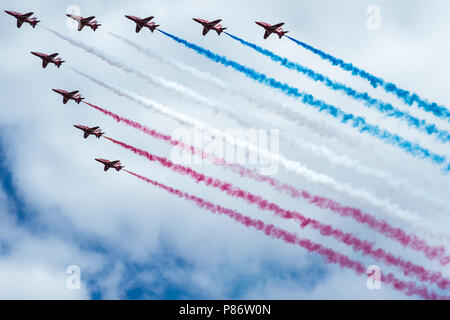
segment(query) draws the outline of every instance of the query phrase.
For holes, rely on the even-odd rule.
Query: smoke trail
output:
[[[194,91],[175,82],[166,80],[156,76],[149,75],[124,64],[112,58],[108,57],[102,52],[93,47],[65,36],[53,30],[46,28],[48,30],[64,40],[96,56],[111,65],[119,68],[128,73],[132,73],[152,84],[167,89],[193,101],[193,102],[212,109],[213,111],[222,113],[234,120],[240,125],[249,128],[253,128],[261,126],[267,128],[271,127],[271,125],[255,119],[248,115],[244,114],[241,110],[238,112],[234,109],[217,101],[214,101]],[[299,137],[295,137],[285,131],[282,135],[282,139],[293,147],[302,147],[321,156],[326,156],[334,164],[343,165],[373,176],[378,174],[379,178],[384,179],[386,176],[379,176],[379,171],[372,169],[360,164],[355,160],[350,159],[347,157],[334,155],[331,151],[321,149],[307,142]],[[393,188],[398,187],[393,185]]]
[[[445,256],[446,252],[444,246],[434,247],[429,245],[423,240],[418,238],[416,235],[408,234],[400,228],[393,227],[390,224],[360,210],[352,207],[342,205],[331,199],[311,194],[305,190],[299,190],[290,184],[285,184],[274,178],[261,175],[253,169],[249,169],[237,164],[230,164],[225,162],[225,160],[215,157],[190,145],[187,145],[180,141],[172,139],[170,135],[166,135],[149,128],[137,122],[128,119],[95,105],[82,101],[87,105],[114,119],[115,121],[123,123],[155,138],[162,140],[170,144],[181,148],[195,155],[199,155],[204,159],[208,159],[217,165],[224,165],[224,168],[229,169],[244,177],[248,177],[257,181],[267,183],[279,192],[283,192],[294,198],[299,198],[304,199],[313,205],[322,209],[327,209],[334,213],[344,217],[350,217],[360,223],[365,225],[389,238],[398,242],[405,246],[424,253],[427,258],[431,260],[438,259],[441,264],[445,265],[450,262],[450,256]]]
[[[301,46],[319,56],[323,59],[328,61],[344,70],[352,73],[352,75],[357,76],[370,82],[374,88],[381,86],[387,93],[392,93],[402,100],[408,105],[410,106],[414,103],[416,103],[418,107],[423,109],[428,112],[432,112],[436,116],[440,118],[450,120],[450,113],[445,106],[436,104],[435,102],[430,102],[422,98],[415,93],[410,92],[410,91],[398,88],[394,83],[386,82],[386,81],[352,65],[351,63],[347,63],[326,53],[303,42],[287,36],[291,40]]]
[[[287,210],[274,203],[267,200],[260,196],[239,188],[231,184],[212,177],[207,176],[188,167],[179,164],[175,164],[167,158],[155,155],[148,152],[112,138],[104,136],[108,140],[152,162],[157,162],[161,165],[177,173],[188,176],[196,181],[197,183],[202,182],[207,186],[215,188],[226,193],[230,196],[245,200],[249,204],[256,205],[259,209],[272,211],[276,215],[286,219],[293,219],[300,223],[301,228],[309,226],[318,231],[321,235],[334,238],[337,241],[350,247],[355,251],[370,256],[378,261],[401,268],[406,276],[414,274],[419,280],[437,284],[442,289],[447,289],[450,285],[450,279],[446,279],[440,272],[435,272],[429,271],[424,268],[409,261],[393,255],[380,248],[374,248],[374,243],[362,240],[350,233],[346,233],[341,230],[330,225],[324,224],[315,219],[311,219],[306,217],[298,211]]]
[[[87,52],[94,55],[110,65],[118,68],[127,73],[131,73],[145,80],[149,83],[157,87],[166,89],[173,92],[179,96],[187,98],[196,103],[213,109],[218,112],[222,112],[233,118],[239,122],[241,119],[237,113],[229,107],[218,102],[210,99],[174,81],[170,81],[158,76],[149,74],[150,73],[140,71],[122,63],[91,46],[87,45],[80,41],[75,40],[49,28],[45,28],[50,32],[62,39],[67,41],[71,44],[86,51]]]
[[[298,113],[294,112],[287,108],[280,105],[274,107],[272,102],[269,106],[259,105],[262,103],[255,103],[255,99],[228,85],[212,75],[198,70],[192,67],[170,60],[161,57],[133,42],[111,32],[107,33],[131,46],[147,56],[160,62],[173,67],[178,70],[187,72],[192,75],[204,80],[209,80],[220,89],[232,94],[239,96],[256,106],[263,109],[267,109],[291,121],[299,122],[303,125],[305,121]],[[371,168],[361,163],[344,155],[338,155],[324,146],[318,146],[305,140],[298,136],[293,137],[291,134],[282,132],[282,138],[290,144],[298,146],[320,157],[328,160],[334,165],[338,165],[353,169],[361,173],[387,181],[390,186],[397,189],[402,183],[406,188],[408,183],[396,181],[389,173],[373,168]],[[229,108],[220,104],[211,102],[206,104],[207,107],[213,107],[213,110],[223,112],[242,125],[248,128],[257,126],[268,128],[271,124],[264,123],[260,120],[253,119],[247,115],[243,115],[237,112],[228,112]],[[318,124],[314,123],[314,128],[320,127],[324,123]],[[137,70],[131,72],[138,74]],[[127,67],[128,71],[132,68]]]
[[[201,208],[211,212],[225,215],[244,226],[253,228],[262,231],[269,237],[282,240],[287,243],[297,245],[305,249],[309,252],[314,252],[324,257],[327,263],[336,264],[343,268],[351,269],[358,275],[364,274],[366,269],[363,264],[352,259],[329,248],[324,247],[307,239],[297,237],[296,235],[270,224],[266,224],[262,221],[244,215],[234,210],[225,208],[196,196],[187,193],[130,171],[124,169],[124,171],[154,186],[178,197],[192,202]],[[417,295],[425,299],[449,299],[449,297],[441,296],[423,286],[418,287],[414,282],[406,282],[398,279],[391,273],[381,276],[381,282],[391,285],[396,290],[403,292],[407,295]]]
[[[216,101],[211,100],[206,97],[195,92],[190,89],[175,82],[166,80],[156,76],[149,75],[126,65],[112,58],[106,56],[105,54],[93,47],[65,36],[53,30],[46,28],[48,30],[64,40],[96,56],[107,63],[128,73],[132,73],[154,85],[164,88],[184,97],[191,99],[194,102],[226,115],[234,120],[242,126],[249,128],[262,126],[268,128],[272,125],[254,119],[248,115],[243,115],[241,111],[237,112],[228,106]],[[408,182],[396,179],[389,173],[378,169],[372,168],[360,163],[356,160],[345,156],[336,154],[324,146],[317,146],[299,137],[286,132],[282,132],[281,138],[293,147],[301,147],[307,151],[331,162],[331,164],[350,168],[360,173],[383,180],[392,190],[396,190],[401,187],[411,189]],[[422,197],[426,194],[418,190],[411,190],[412,193]],[[432,200],[433,204],[437,202]]]
[[[274,113],[300,126],[306,127],[312,131],[328,138],[334,138],[337,140],[346,142],[353,148],[362,141],[333,128],[332,128],[324,121],[317,122],[307,118],[275,101],[263,100],[253,97],[238,89],[233,87],[217,78],[213,75],[199,70],[195,68],[160,56],[154,53],[150,49],[142,47],[138,44],[114,33],[107,31],[105,32],[118,39],[142,53],[146,56],[159,62],[203,80],[207,80],[221,90],[244,99],[255,107]],[[419,190],[412,186],[408,181],[394,177],[391,173],[383,170],[370,167],[356,160],[344,155],[338,155],[323,145],[318,145],[309,142],[298,136],[294,138],[289,133],[287,136],[282,132],[284,140],[291,144],[295,144],[300,147],[318,156],[331,162],[332,164],[354,169],[360,173],[365,174],[380,179],[390,187],[392,191],[401,189],[414,196],[423,198],[439,208],[437,211],[443,211],[444,203],[435,197],[431,196],[423,190]],[[233,117],[238,116],[240,119],[239,123],[248,125],[257,126],[253,123],[242,121],[242,115],[234,113]],[[267,123],[262,127],[271,127]],[[261,120],[259,124],[261,127]]]
[[[105,31],[110,35],[122,41],[148,57],[154,59],[160,63],[170,66],[179,71],[185,72],[199,79],[207,81],[229,94],[242,98],[259,109],[271,112],[302,127],[306,127],[311,131],[323,137],[336,140],[344,143],[348,146],[353,148],[357,145],[361,144],[362,141],[342,131],[322,120],[314,120],[304,116],[300,113],[296,112],[274,100],[265,99],[262,97],[255,97],[248,94],[244,91],[229,84],[224,82],[210,73],[205,72],[191,66],[159,56],[149,49],[141,46],[137,43],[109,31]]]
[[[198,78],[212,83],[219,88],[224,90],[228,90],[229,86],[224,82],[210,73],[199,70],[195,68],[174,60],[160,56],[149,49],[141,46],[137,43],[130,40],[126,38],[109,31],[103,30],[105,32],[117,39],[136,49],[139,52],[150,58],[155,60],[162,64],[169,66],[176,69],[187,73]]]
[[[361,133],[365,132],[388,144],[395,145],[405,152],[417,158],[426,159],[437,165],[443,165],[442,171],[447,174],[450,170],[450,163],[445,156],[434,153],[414,142],[409,141],[398,135],[390,132],[375,125],[370,124],[363,118],[350,113],[347,113],[336,107],[314,98],[311,94],[299,92],[297,88],[292,87],[273,78],[270,78],[263,74],[217,54],[158,29],[158,31],[177,42],[182,44],[189,48],[206,57],[227,67],[229,66],[256,81],[270,87],[281,90],[286,95],[301,99],[304,104],[312,106],[320,112],[325,112],[333,117],[343,123],[348,123]]]
[[[82,76],[98,84],[120,96],[124,97],[146,108],[151,109],[159,113],[169,117],[177,121],[181,124],[190,126],[199,130],[203,130],[207,132],[212,136],[223,139],[231,145],[253,152],[270,163],[276,163],[280,164],[288,171],[306,179],[312,183],[330,188],[337,192],[345,194],[353,198],[357,198],[367,202],[376,207],[390,214],[405,220],[417,227],[421,228],[429,224],[415,213],[408,210],[401,209],[397,204],[393,204],[389,199],[380,199],[364,190],[360,189],[356,189],[347,183],[340,183],[328,176],[321,174],[309,169],[297,162],[287,159],[281,153],[275,154],[263,149],[258,148],[254,145],[231,136],[202,122],[172,110],[158,103],[135,94],[112,86],[70,67],[70,69]],[[428,227],[432,230],[434,228]]]
[[[64,40],[98,57],[102,60],[113,66],[117,67],[128,73],[132,73],[152,84],[170,90],[181,96],[191,99],[193,102],[212,109],[213,111],[222,113],[234,120],[240,125],[249,128],[253,128],[261,126],[267,128],[271,127],[271,125],[257,120],[250,116],[245,114],[240,110],[239,112],[217,101],[214,101],[194,91],[175,82],[166,80],[156,76],[149,75],[124,64],[112,58],[108,57],[102,52],[93,47],[65,36],[53,30],[49,29],[48,30]],[[320,157],[325,157],[334,164],[348,167],[362,173],[377,177],[384,180],[386,176],[378,170],[373,169],[361,164],[356,161],[345,156],[338,156],[324,147],[320,148],[306,141],[299,137],[283,131],[281,138],[293,147],[301,147],[311,152],[316,154]],[[399,186],[390,184],[393,189]]]
[[[322,83],[326,86],[336,91],[342,91],[348,96],[358,101],[363,101],[366,106],[370,107],[374,106],[379,111],[383,113],[387,116],[402,120],[407,123],[409,127],[413,127],[426,134],[435,136],[444,143],[450,141],[450,134],[448,131],[438,129],[435,124],[430,124],[425,120],[419,119],[411,115],[406,111],[402,111],[394,107],[390,103],[386,103],[380,100],[373,98],[366,92],[360,92],[352,88],[331,79],[326,76],[295,62],[293,62],[257,45],[244,40],[227,32],[223,32],[233,39],[250,48],[251,48],[275,61],[280,63],[280,65],[289,69],[297,71],[305,75],[311,79]]]

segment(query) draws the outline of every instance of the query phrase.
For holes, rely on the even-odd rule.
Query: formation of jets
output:
[[[154,30],[160,25],[158,25],[153,22],[149,22],[155,17],[151,16],[146,18],[141,18],[129,15],[125,15],[125,17],[131,20],[136,23],[136,30],[135,28],[136,33],[139,33],[141,29],[145,27],[148,28],[153,34]]]
[[[139,33],[143,28],[147,28],[153,33],[156,28],[160,26],[151,21],[154,17],[150,16],[146,18],[141,18],[129,15],[125,15],[126,18],[132,21],[136,24],[136,33]],[[78,22],[78,31],[82,31],[85,26],[90,27],[94,32],[100,25],[94,16],[84,17],[72,14],[66,14],[66,16]],[[220,25],[221,19],[210,21],[198,18],[192,19],[203,26],[202,36],[204,36],[211,30],[215,30],[219,36],[227,28]],[[6,13],[16,18],[17,22],[17,28],[21,28],[24,23],[28,23],[34,28],[40,21],[36,17],[31,18],[33,12],[22,14],[18,12],[5,10]],[[42,59],[42,67],[45,69],[50,62],[59,68],[65,61],[58,57],[59,53],[50,54],[46,54],[39,52],[30,52],[34,55]],[[265,29],[264,39],[266,39],[273,33],[277,34],[280,39],[289,31],[284,31],[281,27],[285,23],[280,23],[272,25],[264,22],[254,22]],[[51,89],[55,92],[63,96],[63,104],[66,104],[69,100],[73,100],[79,104],[84,98],[80,95],[78,90],[69,92],[61,89]],[[104,134],[98,126],[90,127],[82,125],[74,125],[75,128],[83,131],[83,136],[86,140],[90,135],[100,138]],[[119,160],[112,161],[100,158],[94,159],[103,164],[105,172],[112,168],[119,172],[123,167]]]
[[[95,19],[95,16],[91,16],[86,18],[79,16],[71,14],[66,14],[66,16],[78,22],[78,31],[80,31],[86,26],[90,27],[94,32],[101,24],[98,24],[98,21],[94,20],[94,21],[91,20]]]
[[[126,18],[132,21],[136,24],[136,33],[140,32],[142,28],[148,28],[153,33],[156,28],[161,26],[151,21],[154,17],[150,16],[146,18],[141,18],[130,15],[125,15]],[[202,36],[204,36],[211,30],[215,30],[219,36],[227,28],[220,25],[221,19],[210,21],[198,18],[194,18],[192,19],[203,26]],[[80,31],[86,26],[90,27],[94,32],[101,25],[95,20],[95,16],[85,17],[72,14],[66,14],[66,16],[78,22],[78,31]],[[272,25],[268,23],[256,21],[254,22],[265,29],[264,38],[265,40],[273,33],[277,34],[280,39],[289,31],[284,31],[281,27],[285,23],[279,23]],[[33,12],[22,14],[17,12],[4,10],[6,13],[14,16],[17,20],[17,27],[20,28],[24,22],[29,23],[34,28],[39,21],[37,18],[30,18],[33,14]]]

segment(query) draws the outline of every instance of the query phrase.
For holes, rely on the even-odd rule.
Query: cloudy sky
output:
[[[280,219],[272,214],[173,172],[102,139],[82,139],[82,133],[71,125],[99,126],[110,136],[162,156],[171,157],[171,146],[111,120],[83,104],[66,103],[52,89],[79,90],[88,101],[168,134],[184,128],[177,121],[147,109],[88,80],[70,69],[75,68],[106,83],[149,99],[222,130],[240,128],[239,123],[221,112],[215,112],[181,95],[157,86],[111,65],[49,32],[44,26],[99,50],[112,59],[147,74],[173,81],[232,109],[245,119],[257,122],[260,129],[278,128],[281,134],[316,145],[405,182],[409,189],[395,188],[386,179],[355,171],[351,166],[342,166],[281,139],[280,152],[287,158],[343,184],[385,200],[426,220],[434,235],[422,235],[433,244],[449,243],[435,237],[449,230],[448,209],[439,204],[449,197],[449,180],[434,163],[408,155],[399,149],[352,129],[282,93],[257,83],[237,72],[210,61],[159,33],[145,30],[136,35],[134,24],[123,15],[153,16],[162,29],[307,92],[348,112],[363,116],[371,122],[449,157],[448,146],[339,93],[281,66],[224,34],[201,36],[201,26],[191,18],[222,19],[229,32],[382,100],[450,131],[449,123],[415,107],[409,107],[396,98],[333,66],[287,39],[272,36],[263,41],[263,29],[253,21],[284,22],[290,36],[308,43],[440,104],[450,106],[450,93],[446,88],[450,82],[449,3],[445,1],[315,1],[215,1],[47,1],[3,0],[3,9],[23,12],[33,11],[41,22],[34,30],[28,24],[17,30],[13,16],[2,13],[0,24],[3,45],[1,50],[0,167],[0,298],[118,299],[412,299],[383,284],[380,290],[368,290],[365,278],[326,262],[319,256],[235,223],[226,217],[212,214],[122,172],[105,171],[93,158],[120,159],[127,169],[285,229],[343,253],[367,266],[374,264],[404,280],[401,271],[362,255],[314,231],[299,229],[296,223]],[[194,164],[196,170],[232,183],[292,210],[376,242],[378,246],[431,269],[448,275],[448,270],[353,221],[276,192],[268,186],[234,174],[212,165]],[[315,131],[256,107],[247,101],[217,88],[209,79],[201,79],[145,55],[104,31],[112,32],[149,49],[153,55],[178,62],[210,74],[251,97],[279,103],[324,129]],[[300,177],[280,167],[275,178],[309,191],[359,208],[410,232],[417,232],[410,224],[361,199]],[[95,15],[102,25],[95,33],[86,27],[81,33],[73,29],[65,14],[75,9],[83,16]],[[29,52],[59,53],[65,62],[59,70],[52,64],[43,70],[40,60]],[[380,13],[380,29],[368,28],[368,7],[376,5]],[[81,270],[81,285],[79,289],[68,286],[70,265]]]

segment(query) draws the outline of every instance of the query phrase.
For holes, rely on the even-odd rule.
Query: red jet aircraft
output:
[[[60,58],[56,58],[56,57],[58,54],[59,53],[50,54],[52,55],[47,55],[43,53],[37,52],[30,52],[34,55],[42,59],[42,64],[43,68],[46,68],[49,63],[53,63],[54,64],[59,68],[64,61]]]
[[[223,27],[219,24],[217,24],[223,20],[220,19],[216,20],[209,22],[209,21],[197,18],[193,18],[193,20],[203,25],[203,31],[202,33],[204,37],[211,29],[216,31],[219,36],[225,29],[228,29],[225,27]]]
[[[89,127],[81,125],[74,125],[74,127],[83,131],[84,131],[84,138],[87,139],[90,135],[94,135],[98,138],[99,138],[105,133],[101,132],[101,131],[100,127],[97,126],[93,127]]]
[[[129,15],[125,15],[125,17],[131,20],[136,23],[136,33],[139,33],[142,28],[147,27],[153,34],[153,32],[156,28],[160,26],[160,25],[155,24],[154,22],[149,22],[155,17],[151,16],[146,18],[141,18]]]
[[[280,27],[285,24],[284,23],[280,23],[273,25],[263,22],[259,22],[255,21],[256,24],[264,28],[265,30],[264,39],[267,39],[270,34],[275,33],[279,36],[280,39],[283,38],[281,37],[290,31],[282,31],[284,30]]]
[[[103,164],[104,166],[104,171],[106,171],[111,168],[113,168],[119,171],[123,168],[125,167],[123,166],[122,166],[119,160],[113,161],[105,160],[107,159],[96,158],[95,160]]]
[[[38,24],[36,23],[41,22],[34,17],[33,18],[29,18],[35,13],[31,12],[24,14],[22,14],[17,12],[5,10],[6,13],[13,16],[17,19],[17,28],[20,28],[24,22],[29,23],[33,28]]]
[[[69,100],[73,100],[77,102],[79,104],[84,98],[79,94],[77,93],[79,92],[78,90],[70,92],[60,89],[52,89],[53,91],[62,95],[63,97],[63,104],[66,104]]]
[[[86,18],[83,18],[83,17],[71,14],[66,14],[66,16],[78,22],[78,31],[81,31],[85,26],[89,26],[94,32],[99,26],[102,26],[96,20],[92,21],[91,20],[95,19],[95,16],[91,16]]]

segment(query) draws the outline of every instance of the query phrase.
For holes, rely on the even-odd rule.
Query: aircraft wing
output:
[[[206,27],[204,27],[203,30],[202,34],[205,35],[209,32],[210,29]]]
[[[136,33],[140,33],[139,32],[142,28],[142,26],[138,24],[136,24]]]
[[[84,139],[87,139],[89,135],[89,133],[88,132],[84,132]]]
[[[149,16],[151,17],[143,18],[141,21],[145,23],[146,23],[153,19],[155,17],[153,16]]]
[[[55,54],[48,55],[48,57],[53,59],[54,58],[59,55],[57,54],[59,53],[53,53]]]
[[[43,68],[46,68],[48,64],[48,61],[44,60],[43,59],[42,64]]]
[[[266,30],[264,35],[264,39],[267,39],[268,37],[271,33],[269,30]]]
[[[104,170],[104,171],[108,171],[109,167],[105,165]]]
[[[78,27],[78,31],[80,31],[84,28],[84,24],[80,21],[79,20]]]
[[[219,19],[212,21],[208,23],[210,26],[213,26],[217,24],[222,21],[222,19]]]
[[[284,23],[277,23],[279,24],[272,25],[271,28],[272,29],[274,30],[284,25]]]
[[[63,104],[66,104],[67,103],[69,99],[67,97],[63,97]]]
[[[89,128],[93,131],[94,131],[100,128],[98,127],[100,126],[96,126],[91,128]]]
[[[120,160],[115,160],[117,161],[111,161],[110,164],[114,165],[120,163]]]
[[[77,90],[70,92],[71,95],[77,94],[79,91]]]
[[[25,20],[21,20],[17,19],[17,28],[20,28],[22,25],[24,21]]]
[[[33,12],[28,12],[30,13],[23,14],[22,17],[27,18],[28,18],[33,15]]]
[[[95,18],[95,16],[89,16],[91,17],[83,18],[82,21],[84,22],[88,22]]]

